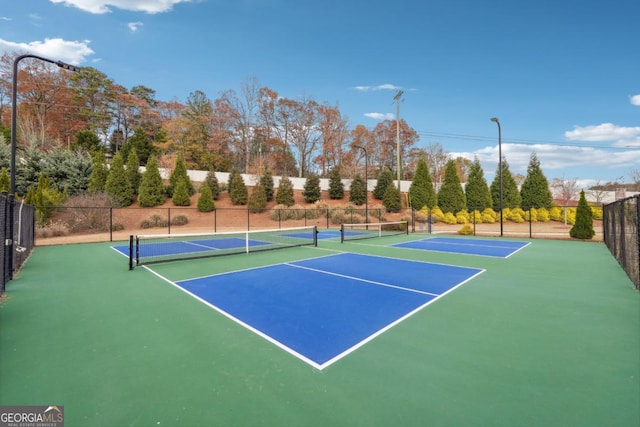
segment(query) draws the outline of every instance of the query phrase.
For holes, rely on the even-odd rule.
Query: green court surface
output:
[[[7,284],[7,298],[0,306],[0,405],[64,405],[65,426],[553,426],[640,426],[640,294],[602,243],[536,240],[508,259],[392,248],[386,245],[418,238],[412,235],[345,243],[321,240],[317,248],[309,247],[154,265],[152,269],[171,281],[346,251],[480,268],[486,271],[320,372],[141,267],[128,272],[126,258],[111,249],[109,244],[85,244],[36,248],[17,279]]]

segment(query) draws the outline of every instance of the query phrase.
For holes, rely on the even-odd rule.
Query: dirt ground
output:
[[[112,232],[73,234],[51,237],[43,237],[37,233],[36,246],[77,243],[128,240],[130,235],[143,234],[163,234],[169,232],[169,225],[147,228],[140,226],[144,221],[152,222],[161,218],[166,223],[169,217],[174,221],[180,216],[188,217],[188,225],[170,225],[170,234],[231,231],[238,231],[284,227],[291,227],[316,224],[319,228],[338,227],[327,223],[327,219],[287,221],[279,223],[270,218],[270,210],[276,205],[275,201],[269,202],[264,213],[248,213],[245,206],[233,206],[226,191],[215,202],[216,212],[204,213],[195,210],[198,195],[193,195],[189,208],[177,208],[169,199],[164,205],[154,208],[138,208],[136,203],[129,208],[113,209],[113,224],[123,228]],[[509,237],[529,237],[530,233],[535,238],[570,239],[569,232],[572,226],[552,221],[546,223],[536,222],[531,225],[527,222],[518,224],[510,222],[503,222],[503,235]],[[476,224],[476,235],[500,236],[500,224]],[[348,192],[342,200],[330,200],[326,191],[322,191],[320,205],[329,208],[348,206]],[[430,231],[438,233],[456,233],[462,226],[458,224],[450,225],[442,223],[434,223]],[[302,191],[294,191],[294,199],[297,207],[309,209],[317,205],[305,203]],[[603,241],[602,221],[594,221],[595,234],[594,241]],[[385,214],[385,221],[397,221],[408,215],[406,211],[395,214]],[[370,196],[368,209],[370,213],[382,207],[381,201],[374,199]],[[428,225],[417,224],[416,231],[426,232]],[[64,222],[65,212],[51,218]],[[370,217],[369,222],[378,222]]]

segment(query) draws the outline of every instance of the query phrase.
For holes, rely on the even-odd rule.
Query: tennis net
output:
[[[239,232],[229,232],[186,234],[163,234],[130,236],[129,251],[129,268],[133,269],[136,265],[192,259],[279,249],[308,245],[317,246],[317,226],[298,227],[263,230],[255,230]]]
[[[407,221],[398,221],[394,222],[369,223],[353,224],[341,224],[341,242],[344,243],[345,241],[362,239],[375,238],[393,235],[404,234],[408,234],[408,225]]]

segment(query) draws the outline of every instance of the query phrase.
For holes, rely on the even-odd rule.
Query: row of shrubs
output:
[[[576,207],[565,208],[559,207],[553,207],[550,209],[543,208],[537,209],[533,208],[527,211],[520,208],[506,208],[502,210],[503,220],[516,223],[529,222],[547,222],[552,221],[565,222],[572,225],[575,223],[576,215]],[[440,209],[436,207],[430,210],[425,207],[416,213],[416,222],[425,222],[429,220],[429,213],[433,222],[441,222],[449,224],[487,223],[491,224],[499,221],[499,213],[489,208],[482,211],[476,210],[472,212],[466,211],[460,211],[455,214],[449,212],[443,213]],[[593,219],[600,220],[603,218],[603,212],[601,207],[591,207],[593,215]]]

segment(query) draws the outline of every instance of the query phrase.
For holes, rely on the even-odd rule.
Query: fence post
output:
[[[110,238],[111,243],[113,240],[113,207],[111,207],[109,208],[110,216],[109,226]]]

